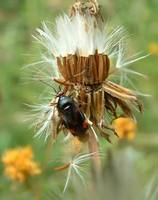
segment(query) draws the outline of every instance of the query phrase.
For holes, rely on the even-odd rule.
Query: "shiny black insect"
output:
[[[84,115],[80,109],[80,108],[78,105],[71,97],[63,95],[60,95],[59,98],[57,105],[57,108],[63,124],[65,127],[65,128],[69,129],[73,136],[76,136],[80,138],[78,139],[82,139],[86,134],[87,128],[88,130],[89,125]]]

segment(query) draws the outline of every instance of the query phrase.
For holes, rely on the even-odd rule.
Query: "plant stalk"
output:
[[[92,164],[91,169],[92,177],[93,177],[95,182],[97,181],[100,176],[101,168],[101,160],[99,154],[99,145],[94,135],[95,134],[90,134],[89,137],[88,146],[89,144],[89,152],[91,153],[95,153],[92,156]]]

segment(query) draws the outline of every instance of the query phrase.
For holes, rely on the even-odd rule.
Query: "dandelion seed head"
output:
[[[45,48],[45,52],[43,55],[43,63],[47,63],[54,66],[53,69],[53,75],[57,71],[56,75],[62,79],[56,79],[56,77],[52,77],[52,82],[54,81],[63,86],[65,96],[69,95],[73,90],[73,98],[76,102],[83,101],[83,105],[81,102],[81,110],[77,111],[81,114],[87,115],[89,119],[92,119],[92,124],[89,122],[86,133],[95,135],[94,136],[95,141],[98,142],[98,137],[96,131],[103,131],[102,135],[108,140],[108,134],[104,131],[101,130],[104,124],[104,112],[108,110],[113,117],[117,118],[118,107],[128,116],[133,117],[132,105],[137,105],[140,112],[141,110],[141,104],[138,100],[136,93],[124,87],[120,86],[127,77],[127,74],[143,76],[139,73],[125,68],[145,57],[137,54],[128,57],[128,46],[126,43],[126,32],[122,26],[118,26],[115,28],[111,28],[111,25],[106,24],[102,21],[97,20],[95,15],[90,13],[89,7],[85,7],[85,12],[79,12],[84,5],[76,4],[77,6],[71,16],[64,14],[56,18],[54,29],[52,31],[49,25],[43,22],[42,27],[37,29],[37,35],[33,37]],[[63,118],[67,118],[66,114],[60,113],[56,106],[49,104],[45,107],[41,106],[38,111],[40,117],[36,116],[37,117],[35,125],[39,127],[36,137],[37,136],[45,135],[47,139],[54,125],[56,126],[56,115],[61,119],[61,130],[67,129],[67,131],[81,139],[83,139],[73,132],[77,132],[76,127],[70,126],[65,125],[67,121]],[[120,73],[120,85],[107,80],[112,73],[110,73],[111,68]],[[99,15],[99,7],[96,5],[96,11]],[[89,138],[85,137],[87,142]],[[46,77],[51,81],[50,80],[50,76]],[[58,103],[58,99],[56,96],[56,100]],[[60,132],[57,127],[57,132]],[[107,127],[105,124],[105,130]]]
[[[38,35],[34,37],[46,48],[50,55],[51,55],[55,58],[60,57],[65,57],[69,55],[75,55],[87,57],[90,55],[94,55],[96,51],[100,54],[106,55],[110,58],[110,62],[112,62],[115,68],[121,72],[127,74],[130,72],[124,70],[124,68],[146,57],[147,56],[142,56],[138,53],[128,58],[128,46],[126,41],[127,35],[125,29],[121,26],[112,29],[110,25],[108,24],[105,25],[102,23],[96,26],[96,22],[94,17],[90,15],[83,16],[78,13],[72,18],[65,14],[61,16],[57,17],[55,27],[54,26],[55,31],[51,31],[45,23],[42,23],[42,29],[37,29]],[[54,72],[58,71],[55,65]],[[122,80],[124,76],[122,74],[121,78]],[[45,60],[48,60],[45,56]]]
[[[105,27],[102,25],[99,27],[95,25],[95,19],[92,17],[87,15],[86,19],[85,21],[85,17],[81,16],[80,14],[76,14],[72,19],[68,16],[65,13],[64,15],[57,18],[56,21],[56,30],[54,36],[51,32],[45,23],[43,23],[42,28],[43,29],[37,29],[37,31],[39,35],[35,37],[50,53],[53,53],[53,56],[56,57],[78,54],[78,55],[87,57],[87,56],[95,54],[96,49],[99,53],[103,53],[107,54],[111,53],[113,49],[121,38],[123,33],[123,28],[119,27],[118,27],[111,32],[110,31],[107,25]]]

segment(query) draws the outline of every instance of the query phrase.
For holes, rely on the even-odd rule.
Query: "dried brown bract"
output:
[[[70,17],[72,17],[76,15],[77,14],[83,15],[84,16],[88,14],[89,15],[93,16],[97,18],[103,19],[101,14],[101,10],[100,6],[96,0],[76,0],[76,3],[74,3],[70,10]]]

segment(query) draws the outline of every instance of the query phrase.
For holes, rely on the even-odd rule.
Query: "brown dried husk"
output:
[[[71,7],[70,12],[70,16],[71,18],[75,16],[77,15],[75,14],[80,14],[82,16],[88,15],[92,17],[93,15],[97,21],[103,21],[103,18],[101,14],[101,10],[100,6],[97,1],[98,0],[77,0]]]
[[[73,55],[68,55],[64,57],[57,57],[57,62],[58,68],[64,80],[56,80],[59,84],[63,84],[65,87],[66,95],[72,95],[75,100],[81,105],[81,109],[88,119],[92,122],[94,127],[99,129],[100,134],[104,135],[107,140],[109,140],[107,134],[103,131],[101,131],[103,127],[108,127],[105,123],[104,117],[108,111],[115,120],[118,116],[118,108],[122,110],[123,115],[130,117],[133,117],[133,112],[131,108],[131,104],[137,106],[140,111],[142,111],[142,106],[134,92],[130,90],[115,83],[108,81],[107,79],[109,75],[110,65],[110,61],[108,56],[104,54],[99,54],[97,49],[94,55],[84,56],[80,56],[78,51]],[[86,23],[87,15],[93,17],[94,21],[94,26],[98,26],[98,29],[103,20],[100,11],[100,7],[97,0],[88,0],[84,1],[82,0],[78,0],[72,7],[70,13],[70,17],[72,18],[78,14],[84,17]],[[88,130],[88,134],[85,135],[85,138],[78,138],[82,141],[87,141],[88,139],[87,135],[90,134]]]
[[[82,85],[95,85],[100,84],[108,77],[109,71],[110,63],[109,59],[107,55],[99,54],[97,52],[93,55],[91,55],[87,57],[75,55],[69,55],[66,57],[58,57],[57,60],[58,67],[60,72],[66,81],[68,81],[76,84],[77,83],[81,84]]]
[[[109,59],[107,55],[100,54],[96,51],[94,55],[90,55],[87,57],[80,56],[76,54],[74,55],[69,55],[66,57],[58,57],[57,60],[58,67],[60,72],[64,78],[64,80],[58,82],[65,85],[67,91],[66,95],[73,93],[73,97],[81,107],[82,112],[85,113],[86,117],[92,122],[94,126],[100,130],[104,126],[108,126],[105,123],[104,117],[106,113],[110,113],[113,119],[116,119],[118,116],[118,108],[122,110],[122,114],[129,117],[134,118],[133,112],[131,108],[131,104],[137,106],[141,113],[142,110],[142,106],[134,92],[129,89],[107,80],[109,73],[110,63]],[[87,134],[84,138],[78,138],[83,141],[88,140]],[[107,135],[104,134],[107,138],[108,139]]]
[[[133,112],[131,108],[133,106],[139,107],[138,108],[141,113],[143,110],[142,104],[139,101],[136,95],[132,91],[128,89],[113,83],[109,81],[105,81],[100,85],[102,86],[96,86],[99,88],[92,89],[87,90],[87,87],[83,87],[78,90],[75,94],[78,93],[76,94],[78,95],[73,97],[77,100],[77,102],[81,104],[82,110],[86,115],[88,119],[93,122],[94,125],[97,126],[101,127],[106,124],[105,123],[104,116],[105,118],[106,113],[110,113],[113,119],[115,119],[119,117],[118,113],[118,109],[120,110],[121,108],[123,116],[127,116],[131,118],[134,118]],[[89,86],[90,89],[93,86]]]

